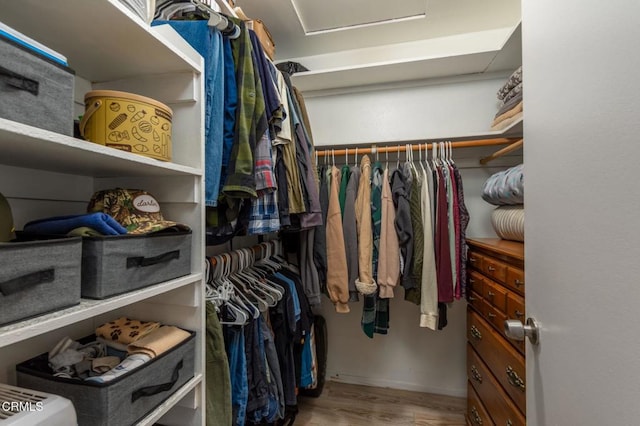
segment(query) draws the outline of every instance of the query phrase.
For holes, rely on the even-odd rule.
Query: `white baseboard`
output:
[[[439,387],[431,387],[427,385],[421,384],[397,381],[367,377],[343,374],[330,375],[330,380],[341,383],[361,385],[395,389],[412,391],[430,393],[463,398],[467,398],[467,388],[455,389],[451,389]]]

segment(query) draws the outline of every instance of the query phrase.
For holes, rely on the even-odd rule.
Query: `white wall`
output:
[[[440,79],[427,83],[414,83],[359,91],[331,93],[323,96],[305,96],[305,102],[309,112],[315,146],[382,142],[423,139],[485,132],[490,130],[490,124],[497,109],[496,91],[506,80],[507,74],[498,74],[488,78],[484,76],[471,81],[469,77]]]
[[[466,349],[465,300],[455,302],[448,313],[448,325],[444,330],[435,332],[419,327],[419,307],[403,300],[403,291],[398,289],[396,298],[390,304],[390,329],[388,335],[377,335],[371,340],[360,329],[362,302],[352,304],[350,314],[336,314],[330,301],[325,297],[319,311],[327,320],[329,338],[328,377],[339,381],[459,396],[466,396]],[[435,84],[406,86],[306,97],[305,102],[308,109],[316,146],[432,138],[486,132],[496,110],[495,92],[505,81],[506,76],[502,75],[494,78],[477,80],[461,79],[442,80]],[[468,158],[459,162],[463,178],[465,199],[471,218],[467,235],[477,237],[495,237],[489,219],[493,207],[481,199],[482,184],[493,173],[505,167],[478,167],[478,156],[466,152],[464,156]],[[516,158],[508,160],[513,164],[518,163]],[[343,164],[343,158],[335,160]]]

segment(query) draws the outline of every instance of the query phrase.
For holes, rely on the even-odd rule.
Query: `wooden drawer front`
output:
[[[469,303],[476,309],[480,312],[482,312],[482,298],[484,278],[481,274],[475,271],[471,271],[468,278],[468,295],[467,299]]]
[[[508,287],[516,292],[521,295],[525,295],[525,286],[524,271],[521,269],[508,266],[506,272],[506,278],[505,283]]]
[[[486,365],[480,358],[471,345],[467,345],[467,354],[469,381],[472,385],[477,396],[496,425],[501,425],[524,426],[526,423],[523,415],[506,394],[496,379],[491,373]],[[472,403],[469,399],[468,406]]]
[[[469,251],[468,256],[468,262],[471,267],[480,270],[484,270],[483,267],[483,256],[473,251]]]
[[[488,425],[490,426],[494,425],[487,411],[474,389],[472,385],[468,381],[467,408],[467,424],[474,426],[484,426]]]
[[[518,320],[524,323],[526,318],[525,311],[524,298],[513,293],[509,292],[507,296],[507,318],[510,319]],[[525,342],[521,341],[509,340],[522,354],[525,350]]]
[[[485,300],[494,306],[500,311],[505,314],[507,309],[506,307],[507,295],[507,290],[502,286],[491,281],[487,279],[484,282],[482,295]]]
[[[510,292],[507,296],[507,310],[506,312],[508,319],[515,319],[519,320],[524,323],[526,318],[525,309],[525,303],[524,298]]]
[[[494,279],[499,282],[504,283],[506,282],[507,265],[502,262],[489,257],[484,257],[482,263],[482,271],[488,276]]]
[[[504,322],[506,319],[506,315],[484,300],[482,312],[485,319],[493,325],[498,330],[500,334],[503,334],[504,326]]]
[[[468,308],[467,313],[467,339],[487,365],[502,386],[505,391],[512,399],[521,411],[525,413],[526,403],[526,374],[524,358],[503,336],[496,331],[478,314]]]
[[[481,295],[483,294],[484,283],[484,279],[483,275],[476,271],[470,270],[468,278],[468,288],[471,292],[475,292]]]

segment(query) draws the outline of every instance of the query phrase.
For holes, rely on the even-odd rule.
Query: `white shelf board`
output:
[[[190,284],[199,283],[202,279],[202,273],[195,273],[159,284],[102,300],[82,299],[80,304],[67,308],[19,322],[0,327],[0,347],[4,347],[75,323],[149,298]]]
[[[137,424],[137,426],[145,426],[154,424],[192,390],[203,380],[203,374],[196,374],[192,379],[175,392],[166,400]]]
[[[67,57],[69,65],[79,75],[92,82],[99,82],[123,79],[135,76],[191,71],[200,72],[200,62],[199,57],[193,48],[187,55],[167,40],[165,31],[161,36],[157,36],[152,28],[129,10],[117,0],[59,0],[53,1],[31,0],[21,0],[19,7],[2,7],[1,19],[4,23]]]
[[[483,52],[464,55],[433,58],[417,58],[409,60],[394,61],[357,66],[296,73],[291,76],[293,85],[303,92],[354,87],[381,84],[393,82],[402,82],[450,76],[463,75],[483,72],[496,54],[496,51]]]
[[[5,165],[45,170],[55,172],[96,177],[147,176],[202,176],[202,170],[169,162],[165,162],[78,139],[9,120],[0,118],[0,163]]]
[[[521,25],[517,26],[506,33],[502,30],[488,31],[481,33],[471,33],[455,37],[424,41],[424,45],[411,47],[415,52],[384,61],[378,59],[370,62],[357,62],[361,57],[365,57],[368,53],[354,51],[352,55],[336,54],[334,58],[327,61],[333,65],[314,68],[309,71],[296,73],[291,76],[293,85],[303,92],[322,91],[383,84],[425,80],[430,79],[502,71],[514,71],[521,63]],[[304,65],[307,60],[318,65],[324,61],[317,59],[324,55],[313,57],[295,59]]]

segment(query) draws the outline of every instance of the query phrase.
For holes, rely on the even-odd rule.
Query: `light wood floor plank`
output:
[[[466,406],[466,399],[425,393],[347,384],[336,382],[327,382],[320,398],[299,397],[299,413],[294,424],[313,426],[380,426],[384,425],[403,426],[465,426],[464,414]]]

